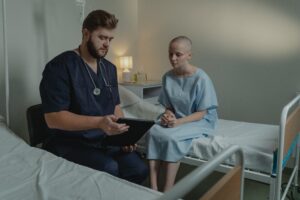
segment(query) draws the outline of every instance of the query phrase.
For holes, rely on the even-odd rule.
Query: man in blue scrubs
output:
[[[98,170],[107,172],[118,177],[137,183],[144,181],[148,174],[148,168],[135,151],[135,146],[118,147],[104,146],[101,141],[108,135],[122,134],[130,128],[125,124],[120,124],[116,122],[119,117],[123,117],[123,113],[120,107],[120,100],[118,90],[117,75],[116,66],[104,58],[108,51],[111,42],[114,37],[114,31],[118,22],[114,15],[102,10],[95,10],[89,14],[83,22],[82,31],[82,41],[78,48],[64,52],[53,59],[46,65],[40,85],[40,92],[46,123],[53,133],[45,145],[45,149],[57,155],[79,164],[87,166]]]

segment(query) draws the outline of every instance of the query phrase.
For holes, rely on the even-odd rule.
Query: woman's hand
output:
[[[167,127],[168,123],[168,116],[165,112],[161,117],[161,125]]]
[[[171,111],[167,109],[161,117],[161,125],[167,127],[168,127],[168,124],[169,120],[171,114],[172,116],[172,111]]]
[[[180,122],[179,119],[176,118],[175,114],[171,111],[167,109],[163,115],[162,114],[161,121],[161,125],[167,127],[172,128],[170,127],[174,127],[180,124],[178,123]]]
[[[173,115],[169,115],[167,127],[172,128],[178,126],[180,123],[180,119],[177,119],[175,115],[176,114],[171,114]]]

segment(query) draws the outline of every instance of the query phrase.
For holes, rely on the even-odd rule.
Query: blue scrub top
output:
[[[44,112],[47,113],[56,112],[66,110],[79,115],[97,116],[101,116],[113,114],[116,105],[120,104],[120,100],[118,91],[117,72],[116,67],[106,59],[102,58],[98,65],[97,75],[89,66],[86,67],[81,57],[73,51],[67,51],[57,56],[47,64],[43,72],[43,77],[40,86],[40,93]],[[58,135],[66,137],[77,137],[89,139],[103,138],[106,134],[102,130],[98,129],[82,131],[65,131],[56,129],[52,131]],[[94,87],[91,76],[97,87],[101,90],[100,95],[96,96],[93,93]],[[91,77],[89,75],[88,70],[89,70]]]

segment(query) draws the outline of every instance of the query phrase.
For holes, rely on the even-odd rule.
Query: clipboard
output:
[[[117,122],[118,123],[124,123],[128,125],[129,125],[129,127],[128,131],[118,135],[106,136],[103,141],[103,144],[109,146],[125,146],[132,145],[136,144],[139,139],[156,123],[152,120],[148,120],[129,118],[119,118]]]

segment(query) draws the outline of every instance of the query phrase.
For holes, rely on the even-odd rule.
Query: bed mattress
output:
[[[272,167],[273,157],[273,153],[277,146],[279,133],[279,126],[275,125],[271,125],[227,120],[219,119],[215,130],[213,136],[202,138],[197,139],[193,140],[192,148],[189,152],[188,157],[198,158],[204,160],[208,160],[212,158],[217,154],[221,152],[231,145],[235,144],[241,146],[243,150],[245,159],[245,168],[257,171],[266,173],[270,173]],[[138,142],[140,151],[145,151],[146,141],[146,137],[144,137]],[[235,164],[235,157],[233,156],[226,160],[225,164]]]
[[[229,146],[235,144],[241,146],[244,152],[245,158],[245,166],[246,168],[267,173],[269,173],[271,170],[273,159],[273,153],[277,146],[279,133],[279,126],[275,125],[260,124],[256,123],[251,123],[236,121],[224,120],[220,119],[214,132],[214,136],[194,140],[189,156],[199,158],[206,160],[211,158],[218,153],[221,152]],[[235,162],[235,158],[233,156],[225,162],[231,164]]]
[[[14,200],[57,199],[71,200],[76,199],[101,199],[105,200],[134,199],[153,199],[161,194],[149,189],[126,181],[112,176],[106,173],[100,172],[68,161],[38,148],[31,147],[19,138],[2,123],[0,123],[0,199]]]

